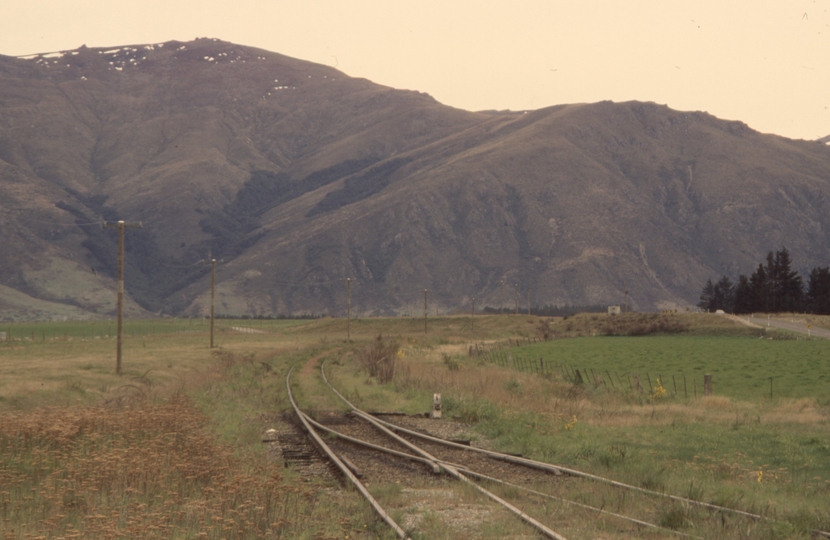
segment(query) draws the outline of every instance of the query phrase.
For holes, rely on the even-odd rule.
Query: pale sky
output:
[[[387,86],[426,92],[444,104],[468,110],[497,109],[530,110],[558,104],[632,100],[653,101],[682,111],[703,110],[723,119],[740,120],[758,131],[811,140],[830,134],[830,0],[515,0],[508,2],[474,0],[221,0],[2,0],[0,7],[0,54],[20,55],[78,48],[148,43],[209,37],[264,49],[335,67],[350,76],[363,77]]]

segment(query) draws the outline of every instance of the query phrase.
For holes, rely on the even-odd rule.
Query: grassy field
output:
[[[494,447],[646,487],[772,516],[770,523],[723,519],[693,509],[626,498],[606,487],[564,484],[560,495],[611,509],[635,509],[679,531],[708,538],[808,539],[812,528],[830,529],[830,397],[827,392],[827,342],[789,339],[758,339],[758,331],[711,316],[690,316],[680,322],[660,317],[631,316],[612,329],[602,317],[590,315],[564,319],[506,316],[430,318],[427,334],[419,318],[352,320],[350,330],[353,343],[346,343],[346,320],[282,321],[222,321],[217,348],[210,350],[205,322],[168,320],[131,322],[135,331],[125,339],[123,375],[114,374],[115,340],[89,337],[89,328],[104,329],[107,323],[57,323],[11,326],[12,340],[0,343],[0,531],[4,538],[51,537],[120,538],[392,538],[355,494],[325,479],[302,480],[267,459],[260,438],[266,419],[287,408],[283,377],[292,365],[314,371],[325,358],[331,380],[357,405],[368,409],[425,412],[435,391],[443,394],[445,415],[467,423],[469,435]],[[526,373],[467,355],[473,344],[509,353],[516,366],[539,357],[576,369],[620,375],[636,371],[646,387],[644,393],[607,390],[603,384],[574,384],[566,368]],[[395,342],[401,353],[392,380],[384,384],[367,375],[354,352],[368,346],[378,335]],[[557,509],[556,517],[572,539],[632,537],[588,513]],[[705,372],[715,376],[714,397],[675,396],[669,375],[701,375]],[[313,375],[295,383],[298,399],[309,409],[339,408]],[[391,485],[374,488],[403,517],[412,513],[399,489]],[[453,538],[432,513],[421,520],[429,538]],[[481,538],[503,538],[513,527],[508,517],[480,534]],[[667,394],[649,391],[645,374],[662,375]],[[774,400],[768,400],[769,376],[774,377]],[[556,340],[530,343],[547,332]],[[630,336],[645,330],[657,330],[657,335]],[[663,538],[668,536],[638,533],[639,538]]]
[[[713,374],[715,394],[743,400],[769,399],[771,378],[773,397],[830,399],[830,344],[824,340],[771,340],[737,336],[665,336],[613,337],[603,336],[556,340],[503,350],[500,359],[509,353],[517,367],[528,368],[528,361],[534,361],[533,369],[541,358],[546,370],[572,372],[576,369],[590,382],[601,377],[609,389],[631,391],[631,373],[637,374],[646,392],[651,392],[659,377],[668,392],[683,397],[703,394],[703,374]]]
[[[54,322],[19,323],[10,323],[0,324],[0,332],[5,332],[7,340],[11,342],[41,342],[67,340],[84,340],[107,339],[114,337],[117,332],[117,321],[109,320]],[[193,333],[204,334],[209,332],[209,319],[200,318],[198,319],[188,318],[183,319],[167,318],[163,319],[124,319],[123,336],[142,337],[160,334],[180,334]],[[234,328],[248,328],[258,331],[270,331],[307,322],[302,320],[251,319],[215,319],[214,327],[215,333],[220,334],[234,331]]]

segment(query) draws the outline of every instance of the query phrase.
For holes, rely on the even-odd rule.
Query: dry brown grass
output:
[[[665,314],[637,313],[633,312],[614,316],[594,313],[585,313],[566,318],[558,318],[548,324],[554,337],[598,336],[602,335],[615,336],[640,336],[654,334],[746,334],[749,330],[741,324],[727,318],[715,314],[689,313]],[[540,323],[545,321],[540,318]]]
[[[265,538],[277,537],[292,517],[297,500],[311,495],[302,489],[288,489],[280,483],[280,470],[268,466],[246,471],[228,448],[219,444],[204,428],[205,418],[180,394],[162,405],[144,404],[129,408],[45,408],[27,412],[0,414],[0,454],[3,460],[0,469],[0,517],[7,537],[20,538],[33,536],[74,538],[168,538],[172,536]]]
[[[181,396],[165,404],[118,411],[103,409],[45,409],[26,413],[0,414],[4,428],[0,440],[0,529],[4,539],[31,538],[78,538],[101,539],[128,538],[242,538],[343,538],[374,524],[374,517],[356,499],[312,482],[298,482],[295,477],[284,477],[280,467],[235,458],[232,447],[216,444],[215,437],[204,430],[204,418]]]
[[[386,383],[392,380],[394,376],[396,364],[400,349],[397,343],[393,340],[388,340],[384,341],[382,336],[378,335],[372,343],[356,350],[355,353],[361,365],[367,372],[370,377],[376,377],[380,383]]]
[[[18,410],[49,406],[93,405],[119,395],[124,385],[149,382],[143,389],[154,397],[167,397],[179,387],[182,380],[209,368],[215,361],[212,355],[216,350],[242,355],[253,355],[258,359],[281,352],[293,351],[310,345],[314,340],[303,335],[237,334],[220,334],[219,346],[213,350],[209,349],[207,336],[200,334],[162,334],[143,337],[129,337],[124,340],[123,375],[115,375],[115,340],[109,339],[52,341],[0,346],[0,410]]]

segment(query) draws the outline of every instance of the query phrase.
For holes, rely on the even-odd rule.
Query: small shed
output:
[[[608,315],[618,315],[621,313],[621,309],[619,305],[614,305],[616,306],[608,306]]]

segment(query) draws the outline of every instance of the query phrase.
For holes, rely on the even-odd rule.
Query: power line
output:
[[[169,265],[161,263],[156,263],[157,266],[160,266],[168,268],[177,269],[186,269],[193,268],[197,266],[201,265],[205,262],[203,261],[199,261],[192,264],[185,266],[181,266]]]
[[[15,219],[19,220],[44,224],[51,225],[69,227],[77,226],[94,225],[100,225],[106,223],[106,221],[102,220],[93,221],[80,223],[76,222],[72,223],[56,222],[47,221],[39,219],[29,218],[18,215]],[[25,210],[17,209],[6,209],[6,211],[13,212],[21,212]]]

